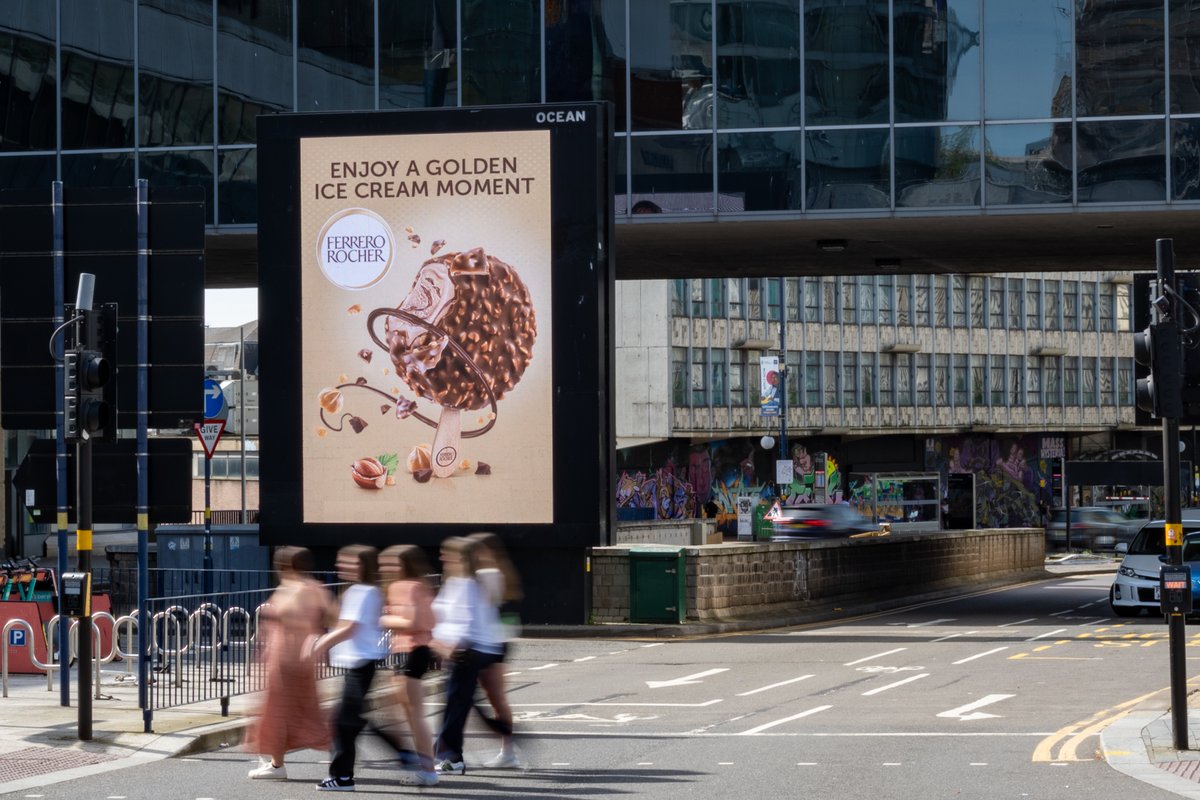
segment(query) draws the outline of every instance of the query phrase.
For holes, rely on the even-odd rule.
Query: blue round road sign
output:
[[[205,419],[214,419],[218,418],[225,408],[225,399],[219,383],[211,379],[204,379],[204,415]]]

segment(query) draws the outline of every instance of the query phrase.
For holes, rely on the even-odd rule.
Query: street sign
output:
[[[213,420],[221,417],[222,413],[225,409],[225,399],[222,391],[219,382],[211,379],[204,379],[204,416],[206,420]]]
[[[27,630],[20,628],[13,628],[9,630],[9,646],[20,647],[26,646],[26,638]]]
[[[217,444],[225,428],[225,420],[207,420],[202,423],[194,423],[194,428],[204,448],[207,458],[211,459]]]

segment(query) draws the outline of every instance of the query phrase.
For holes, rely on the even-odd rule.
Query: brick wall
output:
[[[724,544],[685,547],[687,619],[710,620],[790,611],[832,602],[861,602],[874,598],[891,598],[959,587],[1023,579],[1043,574],[1044,540],[1042,529],[1004,529],[1000,530],[944,532],[831,541],[758,544]],[[593,622],[629,622],[629,545],[592,549],[593,591]]]

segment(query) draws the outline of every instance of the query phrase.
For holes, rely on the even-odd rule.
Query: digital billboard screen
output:
[[[328,544],[330,534],[355,524],[357,541],[431,543],[449,534],[488,527],[506,529],[511,543],[602,544],[610,517],[612,460],[611,335],[612,320],[611,201],[607,105],[580,104],[429,111],[282,115],[260,118],[259,139],[263,533],[266,540]]]

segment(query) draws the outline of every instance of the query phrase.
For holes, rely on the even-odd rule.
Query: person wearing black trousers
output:
[[[353,583],[342,595],[335,627],[318,639],[314,649],[318,655],[330,650],[330,664],[345,668],[342,696],[334,720],[333,749],[328,778],[317,785],[317,790],[354,791],[355,744],[357,737],[367,724],[363,714],[366,695],[373,679],[377,661],[386,655],[380,644],[382,633],[379,622],[383,607],[383,595],[376,584],[378,576],[378,554],[375,548],[363,545],[350,545],[339,550],[336,561],[339,579]]]

